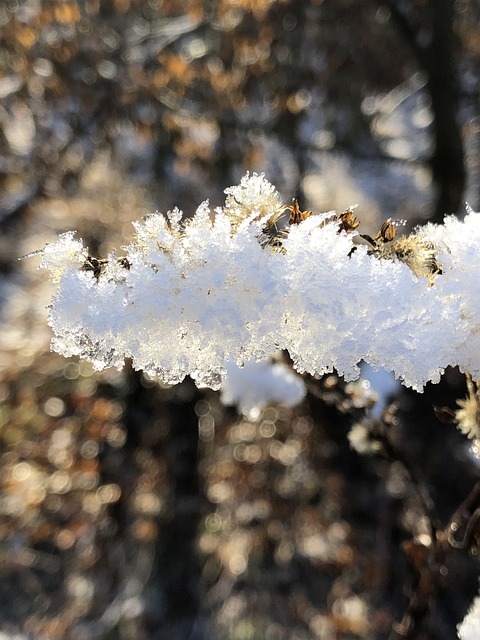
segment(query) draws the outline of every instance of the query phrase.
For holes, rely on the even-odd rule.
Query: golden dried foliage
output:
[[[467,397],[462,400],[457,400],[457,403],[460,408],[455,412],[455,417],[457,424],[459,430],[470,439],[478,440],[480,437],[480,399],[478,386],[472,381],[471,377],[467,375]]]

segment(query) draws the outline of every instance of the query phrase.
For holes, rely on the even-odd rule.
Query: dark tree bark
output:
[[[425,29],[414,24],[409,15],[402,10],[397,0],[383,0],[383,4],[388,7],[397,26],[406,38],[413,50],[420,66],[427,76],[427,88],[431,101],[431,108],[434,116],[433,127],[434,149],[430,162],[434,182],[437,191],[433,222],[442,222],[445,214],[460,212],[466,177],[463,147],[460,128],[457,118],[459,90],[455,64],[456,40],[454,30],[455,0],[430,0],[426,9]]]
[[[454,8],[454,0],[431,0],[430,5],[432,13],[432,36],[431,45],[427,48],[425,56],[428,76],[428,89],[430,94],[434,116],[434,127],[435,149],[431,162],[433,177],[438,189],[435,217],[435,221],[442,222],[444,213],[456,213],[462,204],[462,196],[465,185],[465,171],[463,149],[460,129],[457,119],[459,93],[454,61],[455,51],[455,38],[453,30]]]
[[[146,589],[147,609],[144,619],[146,637],[152,640],[159,638],[173,640],[203,640],[207,614],[202,610],[200,592],[201,568],[198,558],[196,543],[204,497],[198,478],[198,421],[195,412],[195,404],[201,396],[191,381],[187,380],[164,396],[157,386],[145,388],[141,382],[141,374],[133,371],[130,375],[131,390],[127,399],[126,412],[126,421],[128,436],[126,448],[130,457],[135,456],[136,448],[146,436],[155,421],[162,417],[166,426],[165,433],[159,441],[151,446],[152,455],[165,464],[170,492],[168,503],[159,521],[159,530],[155,545],[155,557]]]

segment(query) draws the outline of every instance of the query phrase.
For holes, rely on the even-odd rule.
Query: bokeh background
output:
[[[425,516],[401,464],[361,457],[349,448],[346,434],[351,423],[373,407],[368,383],[346,386],[334,376],[310,381],[306,401],[296,409],[267,408],[256,424],[221,405],[217,393],[196,390],[190,382],[166,389],[130,369],[94,374],[88,364],[50,354],[47,306],[53,291],[36,257],[18,263],[18,258],[45,245],[63,231],[76,229],[94,255],[103,256],[131,239],[133,221],[150,212],[178,206],[189,216],[203,199],[221,206],[224,190],[250,171],[264,172],[288,203],[296,196],[304,209],[341,211],[356,202],[363,232],[373,234],[386,217],[407,219],[408,227],[464,210],[465,202],[480,209],[480,5],[474,0],[4,0],[0,12],[0,640],[154,640],[334,640],[387,638],[406,607],[411,576],[400,543],[425,532]],[[465,390],[462,376],[450,370],[441,384],[420,396],[399,391],[388,418],[396,443],[421,473],[445,524],[480,474],[462,435],[436,419],[431,405],[453,403]],[[476,590],[477,559],[459,552],[450,557],[444,592],[432,603],[426,638],[451,639]]]

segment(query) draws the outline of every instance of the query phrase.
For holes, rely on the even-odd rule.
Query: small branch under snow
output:
[[[463,222],[448,216],[444,225],[427,225],[408,238],[393,238],[390,226],[362,245],[356,227],[334,214],[317,215],[304,212],[288,225],[281,217],[285,208],[273,186],[260,175],[245,176],[239,186],[228,189],[225,207],[212,214],[207,203],[201,204],[194,216],[183,224],[178,209],[164,216],[156,213],[135,224],[136,236],[121,260],[112,254],[106,262],[93,259],[73,234],[65,234],[43,251],[42,266],[51,270],[59,286],[51,305],[49,322],[53,330],[52,347],[61,354],[89,359],[97,369],[123,365],[125,356],[133,359],[134,367],[173,385],[189,374],[199,386],[219,387],[225,376],[228,362],[241,365],[251,360],[262,361],[279,348],[287,350],[297,371],[320,375],[335,369],[348,380],[358,377],[360,361],[391,370],[404,384],[420,391],[428,381],[437,382],[446,365],[457,365],[476,379],[480,378],[480,215],[470,211]]]

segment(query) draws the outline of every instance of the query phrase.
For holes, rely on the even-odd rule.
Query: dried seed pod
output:
[[[285,209],[290,210],[291,214],[288,223],[291,225],[295,224],[299,224],[306,219],[312,215],[312,210],[305,211],[301,211],[298,202],[296,198],[292,198],[292,205],[285,206]]]
[[[385,246],[380,252],[380,256],[389,259],[397,259],[406,264],[417,277],[424,277],[428,279],[431,286],[434,282],[434,276],[442,274],[441,266],[436,257],[436,251],[434,245],[430,242],[424,240],[415,234],[412,234],[408,236],[404,236],[393,242]]]
[[[355,207],[351,206],[346,209],[338,218],[339,224],[339,232],[343,230],[348,233],[354,231],[358,227],[360,223],[356,217],[353,212]]]
[[[277,250],[283,251],[282,244],[283,240],[288,234],[288,229],[285,228],[286,220],[285,207],[281,206],[268,220],[262,230],[262,235],[258,238],[262,247],[269,246]]]
[[[262,234],[260,238],[260,242],[262,246],[269,246],[279,251],[284,251],[283,246],[283,240],[288,234],[288,225],[298,224],[312,215],[312,211],[301,211],[297,199],[293,198],[292,205],[285,205],[280,207],[267,221],[262,230]],[[286,210],[291,212],[287,222],[285,224]]]
[[[131,264],[127,257],[122,257],[117,259],[117,264],[125,269],[130,270],[131,266]]]
[[[95,278],[97,281],[103,273],[104,273],[108,263],[108,259],[100,259],[90,255],[88,255],[80,270],[85,271],[92,271]],[[129,270],[131,266],[129,261],[126,257],[122,257],[117,260],[117,264],[123,268]]]
[[[434,245],[413,233],[407,236],[396,237],[396,228],[406,223],[402,220],[393,220],[389,218],[382,224],[380,229],[374,238],[366,234],[360,234],[355,239],[361,242],[366,242],[369,247],[368,253],[380,259],[398,260],[406,264],[417,277],[424,277],[428,279],[430,285],[434,284],[434,276],[442,274],[441,266],[436,257],[436,250]],[[354,252],[355,246],[350,253]]]
[[[88,255],[80,270],[85,271],[89,271],[93,272],[94,277],[98,280],[101,275],[104,271],[106,267],[108,261],[105,259],[99,259],[93,256]]]
[[[379,241],[388,242],[392,241],[395,237],[396,233],[396,228],[397,224],[389,218],[382,224],[380,230],[374,238],[374,242],[378,243]]]

